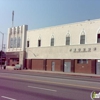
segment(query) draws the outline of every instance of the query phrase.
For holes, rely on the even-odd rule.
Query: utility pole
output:
[[[1,69],[2,67],[2,58],[3,46],[4,36],[4,32],[3,34],[0,30],[0,32],[2,35],[2,45],[1,56]]]
[[[5,53],[5,48],[6,48],[5,44],[3,44],[3,50]]]

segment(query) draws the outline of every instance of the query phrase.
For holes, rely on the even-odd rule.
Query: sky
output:
[[[7,44],[7,35],[8,27],[9,29],[12,25],[12,12],[14,9],[14,26],[18,26],[26,24],[27,26],[28,24],[28,30],[33,30],[35,29],[47,27],[54,26],[58,25],[71,23],[83,21],[90,19],[91,20],[95,19],[99,19],[100,17],[100,0],[0,0],[0,31],[4,33],[4,44]],[[1,50],[2,35],[1,33],[0,36],[0,48]]]

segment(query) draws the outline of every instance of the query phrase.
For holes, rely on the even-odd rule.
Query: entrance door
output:
[[[64,72],[71,72],[71,62],[64,62]]]
[[[55,71],[55,62],[52,62],[52,71]]]
[[[96,74],[100,75],[100,62],[97,62],[96,67]]]

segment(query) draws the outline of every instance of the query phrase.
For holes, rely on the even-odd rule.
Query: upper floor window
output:
[[[29,41],[27,41],[27,47],[29,47]]]
[[[38,47],[42,46],[41,45],[41,39],[39,39],[38,42]]]
[[[100,43],[100,34],[97,34],[97,43]]]
[[[20,30],[18,25],[17,32],[18,33],[19,33],[19,29]]]
[[[70,36],[67,36],[66,39],[66,45],[70,45]]]
[[[10,41],[10,48],[13,48],[13,38],[11,38]]]
[[[54,38],[51,38],[51,46],[54,46]]]
[[[81,35],[80,38],[80,44],[85,44],[85,35]]]
[[[13,47],[16,48],[16,36],[14,39],[14,43],[13,41],[14,45]]]
[[[19,36],[17,39],[17,46],[19,49],[20,45],[21,40]]]

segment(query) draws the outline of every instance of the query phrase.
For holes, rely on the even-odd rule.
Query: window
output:
[[[87,59],[83,59],[83,64],[87,64],[88,62],[88,60]]]
[[[66,45],[70,45],[70,37],[68,37],[70,36],[66,37]]]
[[[18,25],[17,33],[19,33],[19,29],[20,30]]]
[[[88,64],[88,59],[78,59],[77,62],[79,64]]]
[[[39,38],[38,43],[38,47],[42,46],[41,45],[41,40]]]
[[[51,38],[51,46],[54,46],[54,38]]]
[[[80,38],[80,44],[85,44],[85,35],[81,35]]]
[[[29,41],[27,41],[27,47],[29,47]]]
[[[14,46],[12,47],[16,48],[16,38],[14,38]]]
[[[81,64],[82,62],[81,58],[80,60],[79,58],[77,61],[78,64]]]
[[[10,48],[13,48],[13,38],[11,38],[10,41]]]
[[[100,43],[100,34],[97,34],[97,43]]]
[[[21,40],[19,36],[17,39],[17,47],[20,48],[20,40]]]

